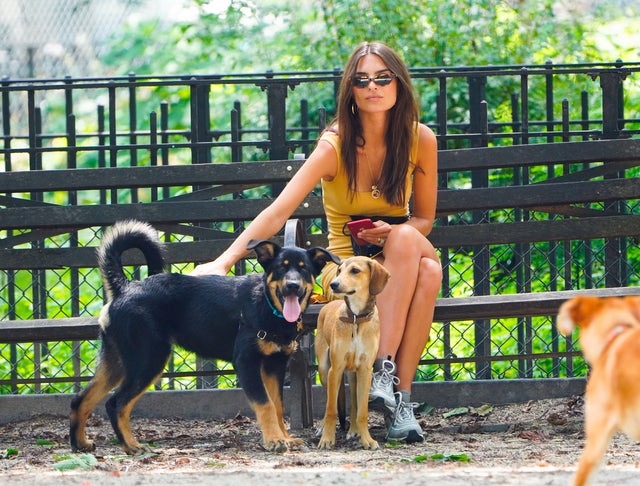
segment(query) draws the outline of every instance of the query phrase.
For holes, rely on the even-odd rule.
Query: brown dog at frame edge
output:
[[[343,260],[338,269],[337,275],[330,285],[334,294],[345,298],[327,303],[321,310],[318,317],[315,347],[319,374],[327,394],[326,407],[321,438],[318,447],[324,449],[332,449],[335,445],[336,423],[338,412],[338,396],[341,392],[344,371],[349,371],[350,395],[350,425],[347,438],[358,436],[364,449],[378,449],[378,443],[371,437],[368,427],[368,397],[372,376],[372,368],[379,347],[380,327],[376,302],[376,297],[384,288],[390,276],[388,271],[378,262],[368,257],[357,256]]]
[[[565,336],[571,335],[576,325],[580,330],[579,341],[584,357],[591,367],[585,394],[585,445],[572,485],[579,486],[586,484],[603,457],[613,435],[618,432],[623,432],[636,440],[640,440],[640,296],[598,298],[581,296],[567,301],[560,308],[557,323],[558,330]]]

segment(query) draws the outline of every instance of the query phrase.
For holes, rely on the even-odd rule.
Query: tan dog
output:
[[[344,371],[349,370],[350,394],[351,399],[350,426],[347,437],[359,436],[364,449],[378,449],[378,443],[371,437],[368,427],[368,397],[372,376],[372,368],[378,351],[380,331],[377,308],[375,302],[375,296],[383,290],[389,278],[389,272],[378,262],[367,257],[358,256],[346,259],[340,264],[336,278],[330,284],[335,295],[344,295],[344,300],[337,300],[327,303],[319,312],[315,347],[321,381],[326,389],[327,397],[323,431],[318,447],[325,449],[334,448],[335,441],[338,395],[342,384]]]
[[[557,324],[559,331],[565,335],[570,335],[576,324],[580,329],[579,342],[585,358],[592,368],[588,380],[585,398],[585,426],[586,440],[584,450],[579,462],[573,484],[579,486],[586,484],[605,452],[613,434],[621,431],[640,441],[640,297],[603,298],[591,297],[577,297],[566,302],[560,307]]]

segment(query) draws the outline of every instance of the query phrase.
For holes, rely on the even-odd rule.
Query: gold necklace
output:
[[[377,179],[374,179],[374,175],[372,170],[366,150],[366,149],[362,148],[364,153],[367,166],[369,170],[372,182],[371,191],[371,195],[373,199],[377,199],[381,196],[381,192],[377,184],[379,182],[382,172],[382,164],[380,170],[380,174]],[[383,157],[383,164],[384,162],[384,155]],[[386,152],[385,155],[386,157]]]

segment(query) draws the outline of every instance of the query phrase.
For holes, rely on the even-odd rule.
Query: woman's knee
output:
[[[408,225],[404,224],[400,225],[394,226],[389,234],[385,247],[393,248],[394,250],[398,250],[404,253],[419,252],[424,241],[425,237],[416,229]]]
[[[433,289],[437,292],[441,286],[443,271],[440,262],[431,258],[423,257],[420,261],[418,285],[426,290],[427,289]]]

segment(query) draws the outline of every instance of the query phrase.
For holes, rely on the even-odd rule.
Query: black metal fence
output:
[[[128,77],[109,79],[2,80],[0,87],[1,120],[0,161],[5,172],[229,162],[287,159],[310,153],[319,132],[332,117],[340,72],[312,72],[170,77]],[[441,150],[476,147],[632,137],[640,134],[640,64],[617,63],[606,65],[557,65],[413,69],[412,73],[423,111],[423,121],[435,130]],[[8,262],[12,250],[96,246],[101,226],[74,229],[37,227],[18,229],[2,225],[2,208],[51,205],[132,204],[163,200],[215,198],[272,198],[279,187],[244,187],[241,180],[232,195],[213,187],[168,185],[162,189],[138,187],[133,180],[130,189],[101,188],[83,191],[43,191],[0,194],[0,320],[97,315],[103,302],[99,275],[94,268],[17,268]],[[482,295],[516,292],[637,284],[640,279],[637,242],[624,238],[613,248],[605,241],[506,245],[478,248],[456,247],[440,252],[444,267],[443,296]],[[436,323],[417,379],[536,378],[585,375],[586,366],[555,334],[551,317],[529,319],[525,327],[515,319],[492,319],[493,340],[479,348],[475,322]],[[66,392],[88,377],[94,368],[96,342],[0,345],[0,393],[39,392]],[[203,363],[188,354],[173,357],[161,387],[235,386],[233,374],[220,363]],[[571,171],[571,167],[553,166],[541,171],[470,170],[440,178],[440,188],[487,187],[504,183],[525,184]],[[511,221],[541,216],[514,212],[447,215],[437,224],[458,224],[485,219]],[[185,221],[183,225],[204,226],[218,231],[239,232],[245,224],[239,222]],[[620,257],[615,269],[608,265],[603,253],[614,252]],[[309,231],[321,231],[323,221],[317,218],[308,220]],[[166,230],[166,240],[195,238]],[[632,204],[617,210],[637,214],[638,208]],[[174,267],[175,271],[189,270],[188,264]]]

